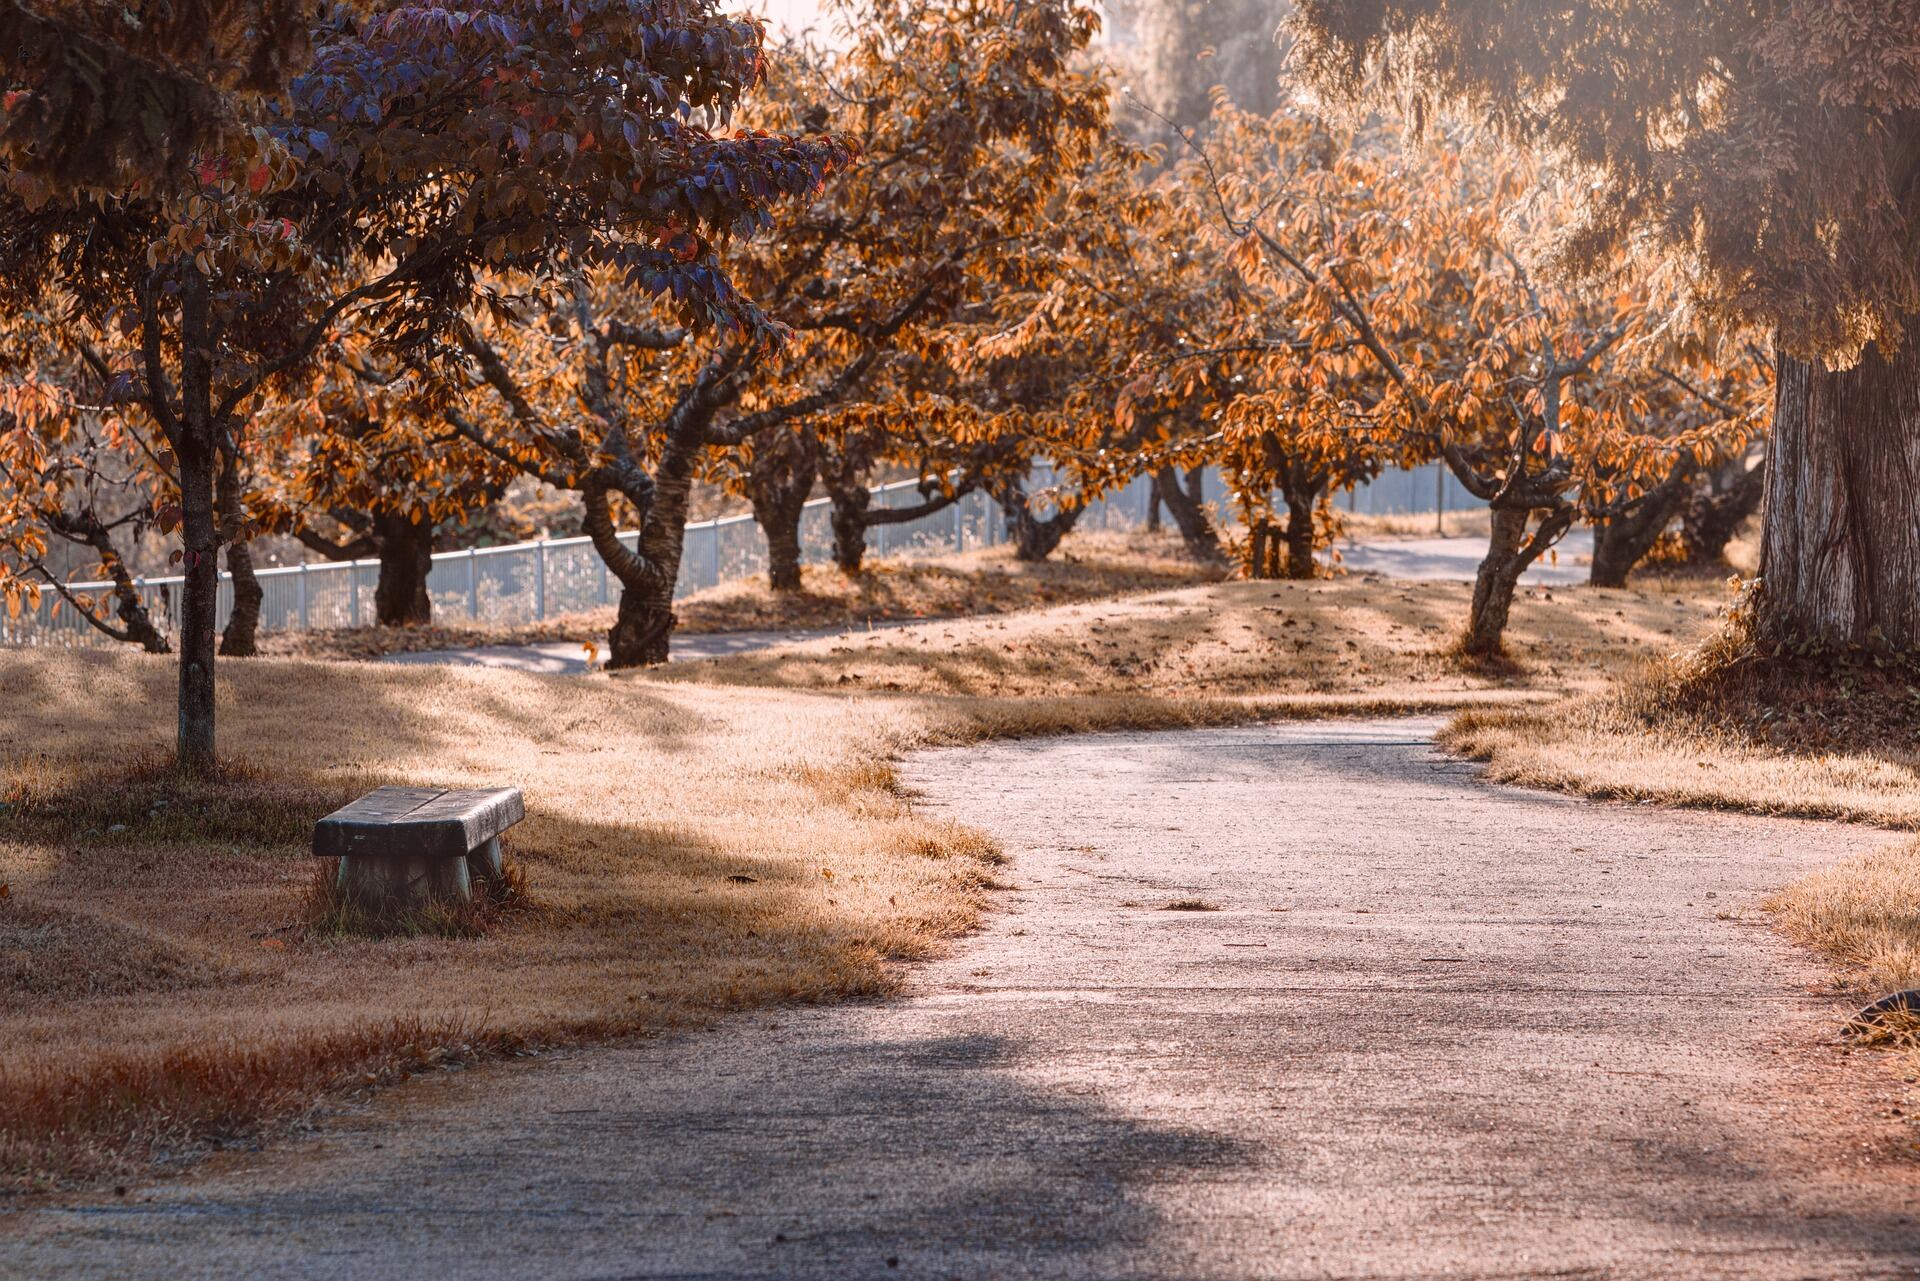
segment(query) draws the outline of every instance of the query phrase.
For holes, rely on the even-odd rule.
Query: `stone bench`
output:
[[[316,822],[312,845],[314,856],[339,858],[339,888],[350,900],[370,905],[416,905],[430,901],[471,901],[474,879],[498,880],[503,872],[500,834],[526,817],[522,795],[518,788],[455,790],[392,786],[379,788]]]

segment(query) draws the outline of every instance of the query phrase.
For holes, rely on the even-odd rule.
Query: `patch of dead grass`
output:
[[[154,1130],[101,1099],[60,1114],[90,1118],[59,1157],[27,1133],[66,1134],[67,1120],[48,1120],[34,1099],[85,1100],[141,1064],[229,1062],[236,1081],[259,1065],[284,1063],[280,1046],[328,1043],[386,1054],[389,1040],[367,1029],[458,1028],[463,1038],[541,1040],[596,1028],[596,1035],[645,1030],[689,1017],[775,1001],[820,1001],[888,992],[897,979],[889,960],[923,955],[976,920],[993,851],[973,834],[918,818],[892,790],[885,761],[924,733],[924,723],[907,704],[787,693],[557,678],[472,669],[375,667],[277,660],[222,664],[222,745],[245,769],[226,798],[213,791],[189,799],[213,820],[203,834],[167,815],[190,806],[180,797],[153,818],[146,764],[164,749],[175,674],[169,662],[123,653],[0,653],[0,755],[19,807],[0,818],[0,1129],[41,1155],[6,1173],[31,1184],[99,1174],[140,1157]],[[311,823],[343,795],[385,782],[449,787],[514,783],[526,789],[531,813],[512,835],[539,913],[504,913],[478,937],[380,937],[305,929],[303,911],[316,864],[306,853]],[[283,1085],[262,1065],[260,1116],[277,1115]],[[111,1073],[130,1043],[152,1048]]]
[[[1899,840],[1803,878],[1774,897],[1769,904],[1782,928],[1791,936],[1831,957],[1849,988],[1876,995],[1920,986],[1920,841]]]
[[[1396,583],[1369,576],[1301,582],[1232,582],[1060,606],[1002,617],[955,619],[676,665],[664,679],[793,689],[896,692],[972,700],[1039,699],[1226,700],[1283,696],[1373,699],[1379,706],[1470,702],[1483,693],[1529,689],[1546,692],[1599,688],[1609,675],[1660,650],[1692,640],[1712,621],[1723,593],[1718,585],[1664,583],[1615,591],[1578,588],[1530,589],[1519,604],[1508,642],[1515,659],[1494,669],[1465,669],[1450,652],[1467,609],[1469,586],[1461,583]]]
[[[1056,604],[1214,581],[1222,572],[1185,557],[1174,534],[1087,532],[1070,535],[1051,559],[1035,565],[1019,562],[1006,545],[935,556],[870,557],[864,572],[851,580],[831,566],[807,566],[799,593],[774,593],[762,574],[693,593],[676,604],[679,634],[696,634],[775,629],[854,628],[880,622],[1013,612]],[[554,617],[536,625],[491,625],[448,616],[424,627],[371,627],[272,633],[261,637],[262,650],[269,655],[371,660],[395,653],[466,647],[574,642],[602,644],[615,616],[612,606]]]

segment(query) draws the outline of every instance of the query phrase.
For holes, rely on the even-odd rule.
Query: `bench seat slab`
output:
[[[314,856],[361,859],[428,860],[461,859],[498,838],[501,833],[526,817],[522,793],[516,788],[455,790],[409,787],[381,787],[316,822],[312,845]]]

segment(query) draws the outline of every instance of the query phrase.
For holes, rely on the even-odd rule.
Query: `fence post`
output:
[[[308,588],[308,564],[302,560],[299,566],[297,586],[297,604],[299,627],[303,630],[309,629]]]
[[[477,570],[477,547],[470,546],[467,550],[467,600],[470,619],[478,619]]]
[[[605,558],[598,555],[597,550],[595,558],[598,566],[598,604],[605,605],[608,601],[608,573]]]
[[[964,508],[965,498],[955,502],[954,507],[953,531],[954,545],[956,552],[961,552],[965,550],[964,522]]]
[[[359,560],[348,561],[348,567],[350,586],[350,617],[351,625],[356,628],[361,625],[360,604],[360,593],[358,577]]]
[[[547,614],[547,575],[546,554],[547,540],[543,538],[536,541],[535,548],[535,577],[536,621],[544,621]]]
[[[720,581],[721,570],[719,520],[716,518],[708,522],[709,536],[709,585],[717,585]]]

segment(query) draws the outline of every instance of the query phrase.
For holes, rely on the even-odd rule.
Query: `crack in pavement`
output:
[[[1883,1278],[1920,1276],[1920,1188],[1907,1124],[1884,1116],[1901,1088],[1874,1056],[1843,1051],[1823,970],[1750,917],[1727,918],[1808,869],[1872,846],[1888,834],[1831,825],[1591,802],[1488,786],[1462,770],[1435,770],[1428,721],[1377,721],[1021,741],[919,754],[903,768],[922,808],[994,831],[1020,880],[979,934],[914,972],[896,1002],[748,1013],[704,1031],[443,1076],[377,1098],[264,1155],[219,1156],[194,1176],[135,1190],[133,1202],[55,1207],[0,1216],[0,1277],[867,1278]],[[1225,911],[1166,913],[1137,901],[1167,881]]]

